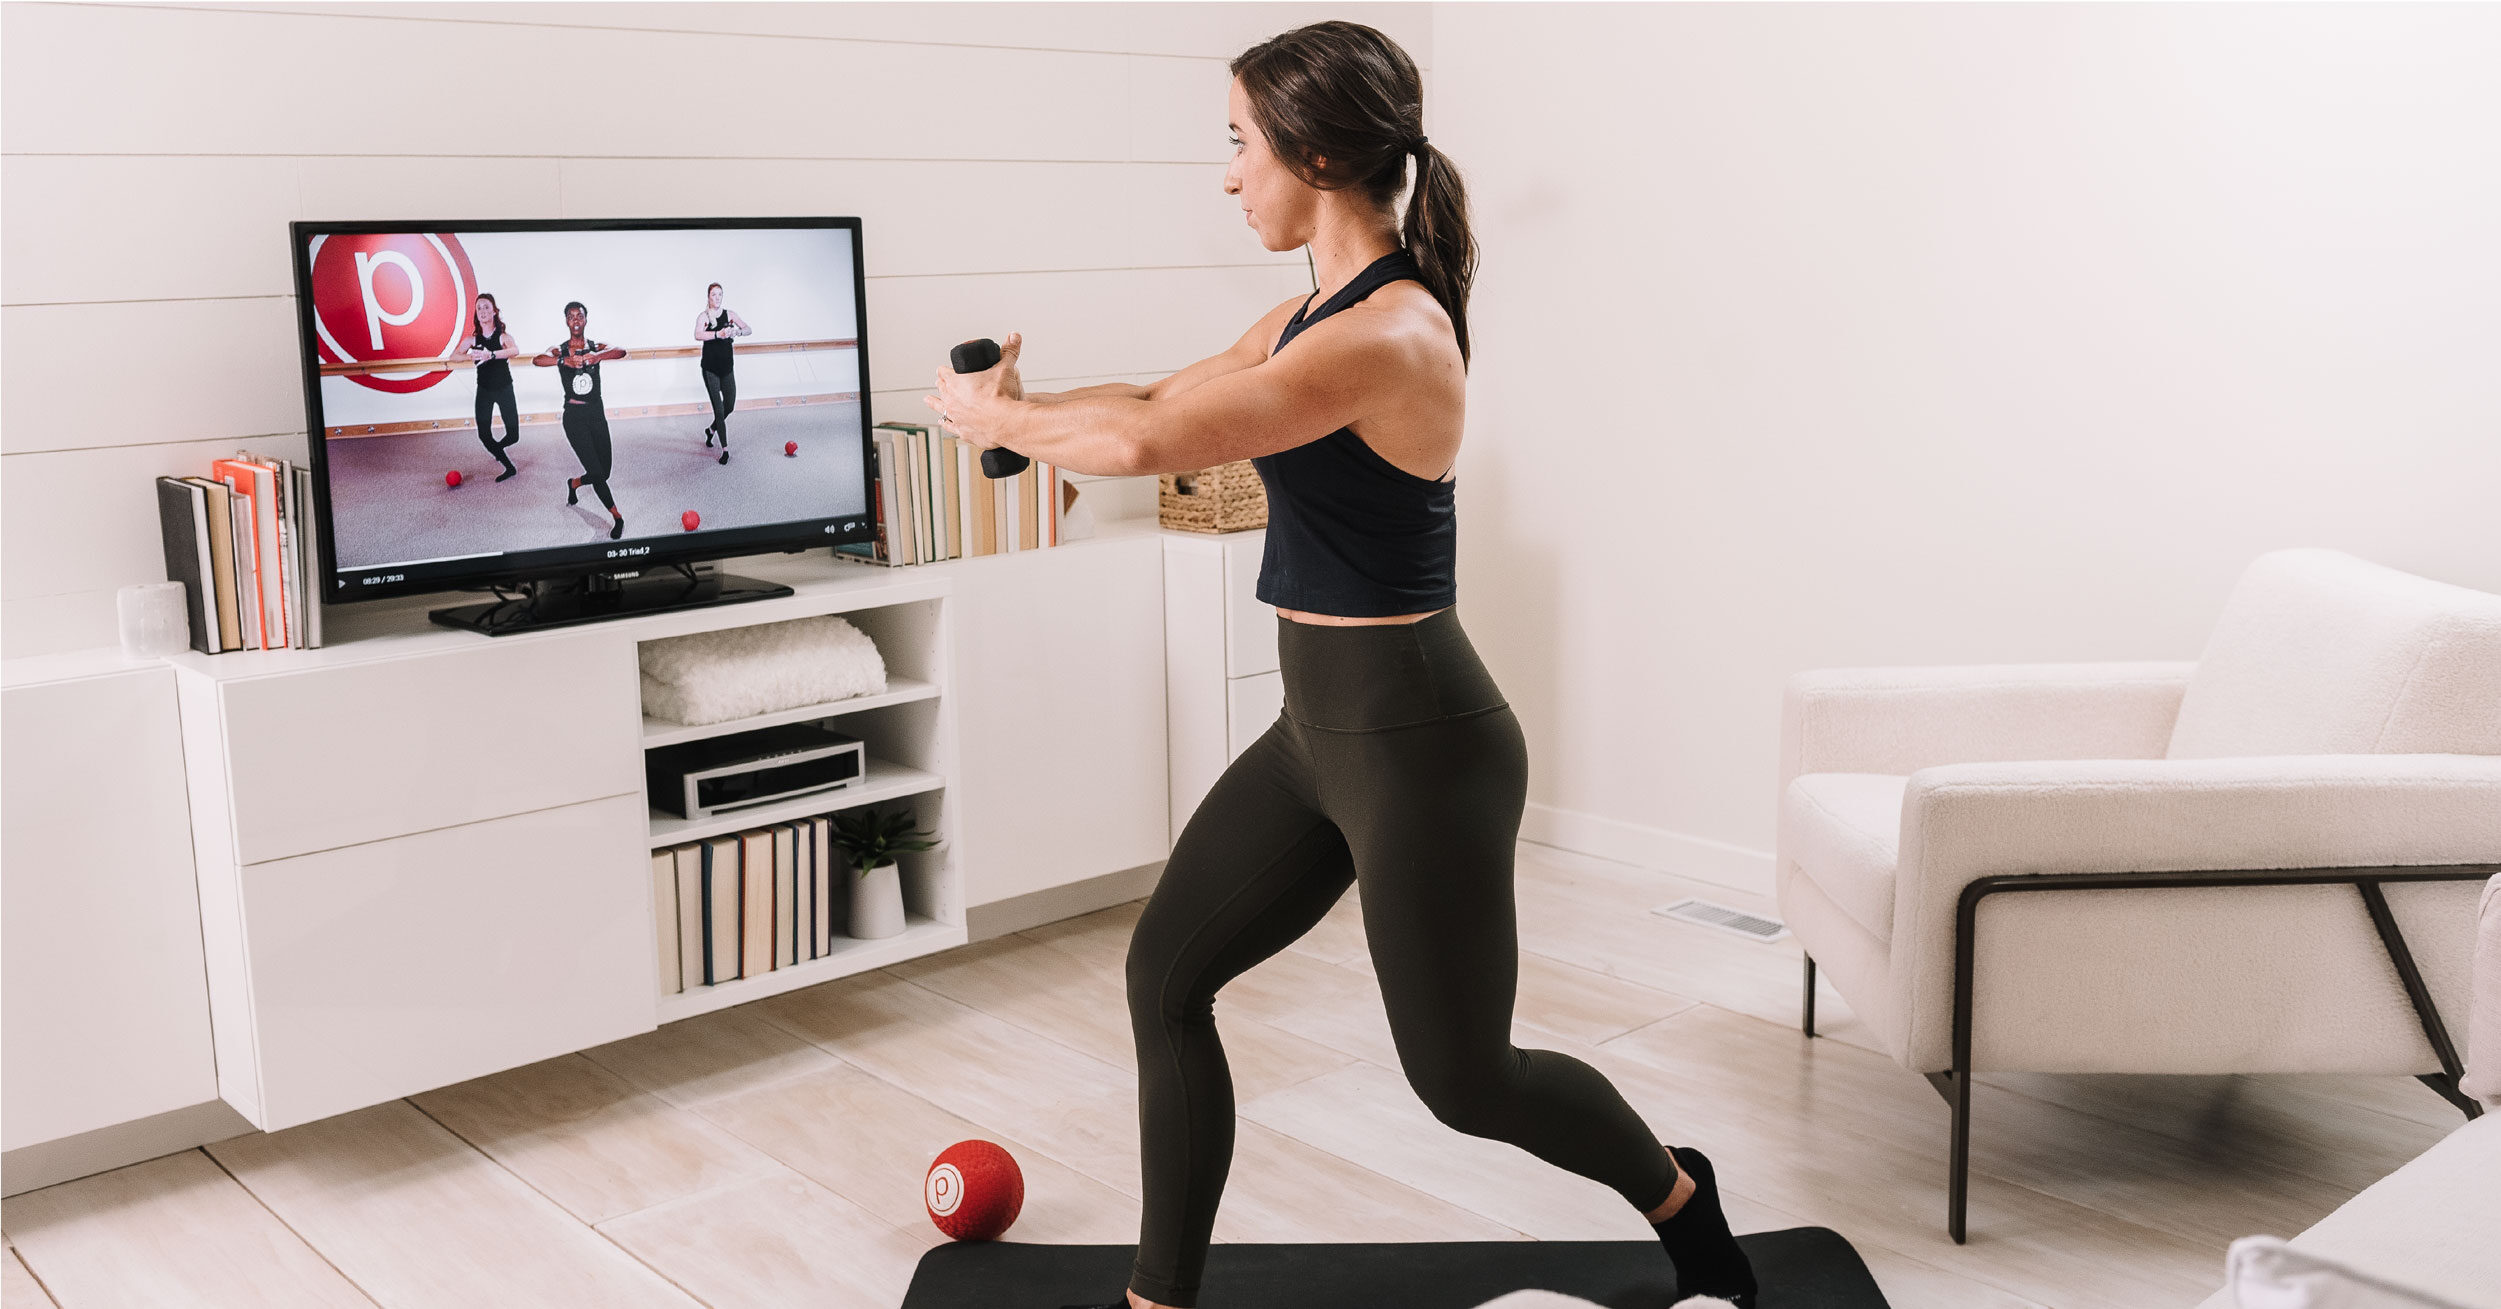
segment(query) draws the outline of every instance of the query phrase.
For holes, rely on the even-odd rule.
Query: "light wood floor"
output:
[[[1123,997],[1123,957],[1138,903],[680,1023],[618,1043],[278,1133],[248,1136],[9,1199],[3,1213],[7,1305],[114,1306],[895,1306],[922,1251],[942,1239],[921,1212],[920,1177],[936,1150],[970,1136],[1003,1143],[1023,1165],[1028,1199],[1009,1240],[1129,1244],[1139,1219],[1134,1067]],[[2189,1307],[2218,1286],[2224,1246],[2238,1235],[2299,1230],[2460,1124],[2438,1097],[2404,1078],[1985,1078],[1976,1109],[1971,1243],[1958,1249],[1943,1237],[1946,1112],[1927,1084],[1878,1054],[1828,989],[1822,1041],[1796,1033],[1798,951],[1670,922],[1647,911],[1688,891],[1769,909],[1674,877],[1523,844],[1518,879],[1523,956],[1514,1041],[1572,1053],[1605,1071],[1666,1141],[1700,1145],[1715,1157],[1738,1230],[1824,1224],[1855,1241],[1896,1306]],[[1612,1192],[1505,1145],[1454,1134],[1429,1117],[1399,1074],[1352,895],[1306,939],[1221,992],[1216,1015],[1237,1082],[1238,1147],[1217,1229],[1219,1241],[1648,1239],[1648,1227]]]

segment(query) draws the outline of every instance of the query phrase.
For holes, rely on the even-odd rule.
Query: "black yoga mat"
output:
[[[1218,1244],[1210,1248],[1199,1309],[1468,1309],[1517,1289],[1541,1289],[1576,1295],[1614,1309],[1666,1309],[1678,1300],[1671,1267],[1656,1241],[1523,1241],[1502,1242]],[[1061,1305],[1115,1301],[1124,1293],[1134,1251],[1132,1245],[1052,1245],[1004,1242],[953,1242],[924,1252],[901,1309],[1059,1309]],[[1829,1229],[1808,1227],[1740,1236],[1761,1284],[1760,1309],[1887,1309],[1887,1301],[1847,1240]]]

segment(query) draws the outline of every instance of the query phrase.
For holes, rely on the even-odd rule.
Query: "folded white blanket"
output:
[[[733,628],[641,643],[639,650],[643,709],[649,717],[688,725],[703,725],[886,691],[887,681],[883,660],[871,639],[840,616],[828,616]]]

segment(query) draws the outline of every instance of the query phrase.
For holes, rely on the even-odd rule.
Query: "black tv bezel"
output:
[[[620,573],[755,554],[786,553],[874,540],[874,441],[864,259],[860,217],[772,217],[294,221],[289,226],[309,460],[313,475],[321,581],[338,580],[326,451],[308,247],[313,236],[386,233],[551,232],[682,230],[840,229],[850,232],[859,365],[860,459],[864,508],[860,513],[611,544],[602,543],[509,552],[443,573],[370,582],[355,588],[321,587],[321,602],[328,606],[606,573]]]

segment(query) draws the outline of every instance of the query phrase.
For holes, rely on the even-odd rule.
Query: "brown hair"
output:
[[[474,298],[486,300],[493,310],[495,325],[495,333],[500,336],[504,330],[504,324],[500,312],[500,304],[492,294],[482,291]],[[476,328],[473,302],[471,327],[474,332]]]
[[[1414,184],[1402,225],[1402,237],[1428,288],[1452,320],[1464,365],[1471,353],[1465,310],[1478,261],[1464,187],[1455,165],[1423,137],[1420,77],[1413,62],[1399,45],[1373,27],[1334,19],[1290,30],[1251,48],[1230,61],[1230,72],[1241,81],[1253,116],[1280,162],[1307,184],[1322,190],[1356,189],[1386,212],[1406,178],[1406,157],[1416,157]]]

